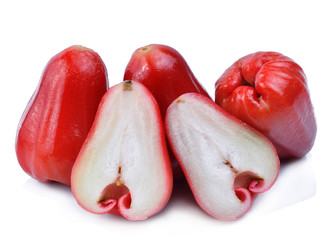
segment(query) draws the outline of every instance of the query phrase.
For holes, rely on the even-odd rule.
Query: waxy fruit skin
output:
[[[171,102],[184,93],[193,92],[202,94],[208,96],[207,92],[194,76],[185,59],[181,56],[179,52],[169,46],[157,44],[152,44],[136,49],[131,58],[125,70],[124,80],[133,80],[144,84],[152,93],[159,105],[162,117],[164,119],[167,109]]]
[[[300,158],[309,152],[313,146],[315,140],[317,128],[316,122],[307,84],[306,77],[301,67],[291,59],[277,52],[257,52],[241,58],[228,68],[218,80],[215,85],[215,99],[216,103],[228,112],[255,128],[269,138],[276,148],[280,159],[295,158]]]
[[[44,70],[40,81],[22,116],[18,126],[15,146],[18,160],[23,170],[34,178],[42,182],[56,181],[70,186],[71,171],[75,160],[93,122],[98,105],[102,97],[108,88],[107,70],[102,60],[98,54],[92,50],[81,46],[71,46],[54,56],[47,64]]]
[[[165,45],[157,44],[152,44],[136,49],[131,58],[126,68],[124,76],[124,80],[133,80],[144,84],[152,93],[159,105],[163,121],[164,120],[167,109],[171,102],[184,93],[195,92],[209,97],[207,92],[195,77],[187,63],[180,53],[173,48]],[[175,178],[176,179],[180,178],[182,175],[180,168],[170,149],[169,150],[169,155],[171,159]]]
[[[72,170],[72,191],[79,205],[87,211],[97,214],[111,213],[117,215],[121,215],[129,220],[143,220],[155,214],[163,209],[171,196],[173,183],[172,171],[167,149],[164,129],[158,105],[155,99],[148,89],[138,82],[130,81],[124,81],[110,88],[101,100],[93,125],[83,145]]]
[[[187,93],[182,95],[170,105],[167,111],[165,121],[165,130],[171,146],[178,161],[183,170],[184,174],[196,201],[202,209],[215,218],[222,220],[236,220],[249,210],[255,195],[266,191],[272,187],[278,176],[280,164],[276,150],[272,144],[264,135],[225,111],[210,99],[199,94],[193,93]]]

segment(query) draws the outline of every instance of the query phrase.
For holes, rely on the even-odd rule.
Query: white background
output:
[[[30,1],[0,1],[0,102],[1,106],[0,131],[1,161],[0,174],[0,239],[64,239],[85,237],[94,239],[137,238],[158,239],[204,237],[213,237],[218,239],[261,238],[276,239],[280,237],[293,238],[323,236],[324,240],[330,236],[330,161],[330,110],[331,22],[330,5],[325,1],[228,1],[224,3],[220,1],[123,1]],[[29,99],[37,85],[44,66],[51,57],[71,45],[78,44],[91,48],[100,54],[108,69],[110,86],[122,81],[124,70],[134,50],[150,43],[158,43],[172,46],[182,54],[199,80],[213,97],[214,83],[227,67],[242,56],[258,51],[278,51],[294,59],[305,70],[318,124],[318,133],[314,148],[307,156],[297,161],[282,165],[278,181],[271,190],[259,196],[248,213],[237,221],[225,222],[214,219],[202,211],[195,202],[187,186],[183,183],[175,184],[173,197],[163,211],[145,221],[133,222],[111,215],[94,215],[80,208],[71,194],[70,188],[57,184],[42,184],[26,175],[17,162],[14,147],[17,124]]]

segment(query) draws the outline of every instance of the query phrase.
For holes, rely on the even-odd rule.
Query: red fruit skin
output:
[[[133,80],[144,84],[152,93],[158,102],[160,109],[162,118],[164,119],[167,109],[171,102],[184,93],[193,92],[202,94],[209,97],[208,94],[195,77],[185,60],[178,51],[168,46],[157,44],[152,44],[137,49],[133,54],[125,70],[124,80]]]
[[[71,46],[56,55],[47,63],[38,86],[28,104],[22,116],[18,126],[15,147],[18,161],[24,171],[36,179],[42,182],[56,181],[66,185],[70,185],[71,170],[75,160],[91,126],[99,103],[102,97],[108,88],[107,70],[102,60],[98,54],[92,50],[81,46]]]
[[[192,92],[201,94],[210,98],[207,92],[195,77],[187,63],[180,53],[171,47],[164,45],[156,44],[152,44],[136,49],[134,53],[133,53],[125,71],[124,80],[133,80],[142,83],[151,91],[159,106],[162,118],[164,120],[168,106],[182,94]],[[182,175],[180,168],[169,146],[168,147],[173,169],[174,177],[176,179],[180,178]]]
[[[313,109],[309,94],[306,77],[301,67],[291,59],[279,53],[273,52],[256,52],[240,59],[227,69],[217,81],[215,85],[215,102],[228,112],[261,132],[270,139],[276,148],[280,159],[296,158],[300,158],[309,152],[313,146],[316,135],[317,127]]]

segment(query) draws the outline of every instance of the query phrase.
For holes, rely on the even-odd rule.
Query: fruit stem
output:
[[[125,80],[123,83],[123,89],[124,91],[128,91],[132,90],[132,88],[133,82],[130,80]]]

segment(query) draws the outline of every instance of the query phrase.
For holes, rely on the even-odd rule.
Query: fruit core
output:
[[[122,197],[130,193],[130,192],[127,186],[123,183],[119,177],[114,182],[110,184],[105,187],[98,202],[100,206],[105,207],[111,204],[118,203],[118,200]],[[129,208],[131,204],[131,198],[129,197],[125,203],[125,208]]]

